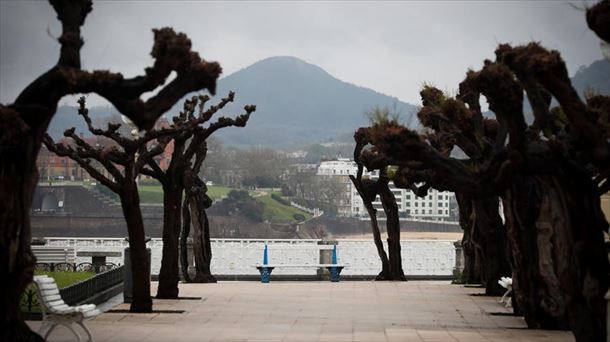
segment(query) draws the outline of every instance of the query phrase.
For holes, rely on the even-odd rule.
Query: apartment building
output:
[[[449,192],[440,192],[434,189],[430,189],[427,196],[421,198],[416,196],[409,190],[397,188],[390,181],[390,189],[393,193],[396,199],[400,216],[407,218],[442,221],[452,220],[451,202],[455,202],[453,193]],[[349,193],[340,201],[345,203],[339,203],[339,214],[343,216],[358,217],[364,217],[368,216],[362,200],[357,191],[349,179],[349,175],[356,175],[357,171],[357,166],[355,162],[349,159],[344,158],[340,158],[335,160],[322,161],[318,168],[317,175],[323,177],[332,177],[343,186]],[[383,213],[382,206],[378,196],[373,203],[374,207],[378,209],[378,215]],[[369,172],[365,171],[364,175],[376,180],[379,176],[378,171]]]

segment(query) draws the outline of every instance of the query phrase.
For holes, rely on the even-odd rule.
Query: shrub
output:
[[[289,201],[288,201],[279,195],[275,193],[272,193],[271,196],[271,198],[280,203],[286,206],[290,206],[291,205]]]

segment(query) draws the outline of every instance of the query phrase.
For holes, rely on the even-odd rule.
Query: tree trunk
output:
[[[398,208],[395,197],[388,185],[388,179],[382,180],[380,178],[379,185],[379,194],[384,211],[386,215],[386,224],[388,236],[389,267],[390,269],[390,280],[395,280],[404,281],[406,280],[402,266],[401,248],[400,239],[400,226],[399,221]]]
[[[180,262],[182,274],[183,278],[185,282],[191,282],[191,278],[189,272],[188,244],[188,239],[190,232],[191,217],[190,214],[188,197],[183,201],[182,210],[182,227],[180,235]]]
[[[486,290],[484,294],[494,296],[501,296],[506,290],[497,281],[503,276],[512,276],[512,272],[508,260],[506,245],[506,232],[499,213],[499,199],[496,197],[486,199],[473,201],[474,226],[473,235],[473,241],[477,246],[480,251],[480,258],[482,270],[483,270],[481,280]]]
[[[195,268],[196,272],[194,282],[205,283],[215,283],[216,279],[211,273],[210,265],[212,256],[209,232],[209,223],[202,201],[196,197],[200,197],[196,195],[190,197],[189,201],[194,232],[193,241],[193,251],[195,258]]]
[[[462,247],[464,255],[464,269],[462,273],[462,281],[467,284],[479,284],[481,280],[481,275],[479,254],[473,240],[474,226],[473,207],[471,197],[459,192],[455,193],[459,211],[459,224],[463,230]]]
[[[607,230],[608,225],[601,211],[597,189],[587,175],[572,172],[567,177],[563,174],[536,176],[515,175],[515,180],[504,196],[509,240],[512,250],[515,299],[529,327],[559,329],[570,327],[578,341],[605,341],[605,318],[606,310],[604,294],[608,287],[608,261],[604,246],[603,231]]]
[[[377,275],[376,280],[388,280],[391,278],[390,273],[390,267],[388,257],[384,249],[379,228],[376,212],[377,212],[372,203],[371,197],[373,201],[377,193],[377,186],[376,182],[368,181],[366,184],[352,175],[349,176],[361,198],[371,220],[371,224],[374,242],[382,264],[382,271]]]
[[[152,312],[152,300],[150,290],[150,265],[146,249],[145,232],[139,201],[139,195],[135,181],[130,182],[126,180],[123,190],[120,195],[121,203],[128,231],[131,261],[131,269],[133,280],[133,300],[130,307],[130,312],[140,312],[138,313]],[[126,178],[130,178],[127,174]],[[127,166],[126,169],[131,169]]]
[[[42,341],[41,337],[32,331],[23,320],[20,309],[20,299],[23,292],[32,279],[35,260],[30,248],[31,233],[29,216],[32,198],[37,182],[37,173],[35,164],[41,141],[21,133],[27,132],[13,126],[21,120],[15,116],[16,122],[7,122],[11,117],[0,108],[0,125],[2,129],[0,137],[0,195],[0,254],[0,312],[0,341]],[[9,134],[15,134],[12,140]]]
[[[191,170],[187,170],[184,175],[186,201],[188,205],[185,209],[190,209],[189,221],[192,221],[193,231],[193,249],[196,273],[193,282],[206,283],[215,283],[216,279],[211,273],[210,265],[212,256],[209,228],[209,222],[204,208],[209,208],[213,202],[207,195],[207,188],[201,179]]]
[[[164,195],[163,200],[164,204],[163,229],[163,246],[158,288],[156,298],[176,299],[179,295],[179,290],[178,286],[179,280],[179,244],[181,225],[182,194],[183,190],[181,186],[175,182],[169,182],[163,185],[163,189]]]

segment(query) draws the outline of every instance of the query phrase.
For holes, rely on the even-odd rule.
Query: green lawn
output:
[[[41,275],[45,274],[52,278],[54,278],[57,284],[60,289],[69,286],[73,284],[90,278],[94,276],[96,272],[55,272],[35,271],[34,274],[37,275]]]
[[[163,191],[161,185],[142,185],[138,185],[140,200],[141,203],[154,203],[163,204]]]
[[[271,198],[271,194],[267,193],[260,196],[253,195],[257,201],[259,201],[265,204],[265,208],[264,217],[269,220],[290,221],[294,220],[294,214],[301,214],[307,219],[311,217],[311,214],[302,211],[293,207],[284,205]],[[141,203],[150,203],[163,204],[163,191],[161,185],[147,184],[140,184],[138,188],[139,188],[140,199]],[[208,186],[208,194],[213,200],[217,200],[227,196],[231,188],[224,186]]]
[[[141,203],[150,203],[163,204],[163,191],[161,185],[141,184],[138,186],[140,198]],[[231,189],[225,186],[218,186],[208,186],[208,195],[214,200],[216,200],[226,196]]]
[[[207,191],[208,196],[214,200],[220,199],[227,196],[227,195],[232,189],[228,187],[224,186],[219,186],[213,185],[215,186],[208,186],[208,193]]]
[[[273,199],[270,194],[260,196],[254,198],[259,201],[265,204],[265,210],[263,214],[265,218],[274,220],[291,221],[295,220],[293,214],[299,214],[303,215],[308,220],[312,215],[293,207],[284,205]]]

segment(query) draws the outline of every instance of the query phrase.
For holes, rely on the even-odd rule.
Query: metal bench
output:
[[[42,311],[43,321],[38,333],[43,335],[45,341],[54,328],[61,325],[73,332],[79,342],[81,341],[81,337],[74,329],[72,324],[75,323],[81,326],[88,336],[88,341],[93,342],[94,340],[90,331],[85,325],[84,320],[98,316],[100,312],[95,305],[91,304],[76,306],[70,306],[65,303],[61,297],[58,287],[54,279],[45,275],[34,276],[34,282],[36,285],[38,297]]]
[[[122,252],[114,251],[78,251],[76,253],[77,257],[91,257],[92,261],[92,266],[95,272],[98,273],[100,272],[100,269],[106,266],[106,257],[122,257]]]
[[[261,283],[268,283],[270,279],[270,275],[274,268],[306,268],[310,267],[326,269],[330,272],[330,282],[340,282],[340,274],[342,270],[347,265],[339,264],[259,264],[254,266],[258,269],[261,276]]]
[[[332,248],[331,263],[329,264],[268,264],[268,247],[266,243],[263,252],[263,263],[255,265],[260,274],[262,283],[268,283],[270,279],[270,275],[274,268],[279,268],[283,267],[290,268],[305,268],[312,267],[326,269],[330,272],[330,282],[339,282],[341,270],[347,266],[347,265],[337,263],[337,247],[335,243]]]

